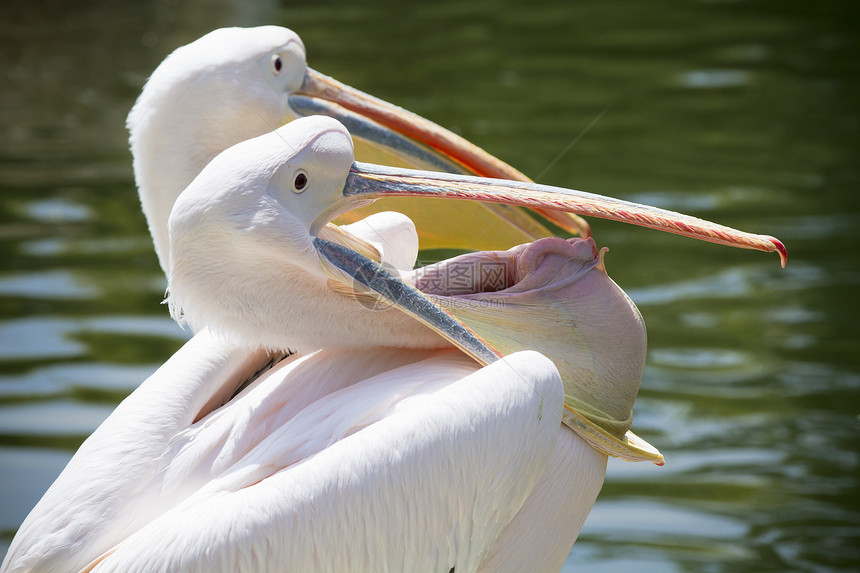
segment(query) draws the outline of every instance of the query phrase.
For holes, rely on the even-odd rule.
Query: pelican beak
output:
[[[393,163],[417,168],[519,181],[530,181],[524,174],[456,134],[416,114],[348,86],[332,78],[308,68],[301,88],[289,96],[289,106],[296,115],[326,115],[339,120],[351,133],[358,144],[364,139],[377,149],[384,149],[391,156],[375,162]],[[504,205],[486,205],[484,206],[521,233],[513,244],[517,244],[524,239],[534,239],[552,234],[544,226],[520,210]],[[539,211],[542,216],[572,234],[590,236],[590,230],[586,221],[571,213],[556,211]]]
[[[289,97],[289,101],[293,111],[302,115],[327,115],[339,120],[355,136],[361,137],[398,152],[405,156],[428,163],[428,168],[438,168],[448,172],[469,173],[492,177],[527,181],[525,175],[459,136],[416,114],[346,85],[332,78],[308,68],[301,88]]]
[[[400,309],[434,330],[481,363],[488,364],[502,355],[466,326],[413,286],[382,267],[372,254],[373,249],[357,239],[350,239],[349,233],[332,234],[328,222],[340,214],[379,198],[409,196],[480,201],[570,212],[633,224],[719,244],[768,252],[778,252],[783,268],[787,259],[786,249],[781,242],[773,237],[748,233],[682,214],[649,206],[584,192],[530,183],[387,167],[355,162],[345,180],[341,197],[319,214],[309,229],[324,269],[351,294],[358,296],[370,296]]]
[[[362,163],[354,163],[344,185],[343,198],[320,215],[312,227],[312,232],[338,214],[371,200],[387,197],[415,196],[466,200],[522,206],[536,209],[566,212],[623,222],[728,246],[778,253],[783,268],[787,259],[786,249],[782,242],[771,236],[752,234],[679,213],[595,194],[526,182],[518,182],[461,175],[401,169]]]

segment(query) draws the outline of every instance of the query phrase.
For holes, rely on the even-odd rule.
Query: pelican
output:
[[[602,484],[607,448],[649,453],[645,445],[630,444],[623,430],[608,438],[583,413],[584,400],[573,395],[573,414],[568,409],[568,386],[553,363],[536,352],[511,350],[513,342],[493,331],[478,337],[480,317],[446,320],[433,306],[457,307],[448,291],[422,298],[412,287],[433,291],[434,268],[408,274],[418,244],[408,221],[383,214],[336,231],[324,224],[330,217],[374,195],[344,193],[347,181],[375,179],[373,193],[389,182],[389,194],[412,192],[430,176],[352,164],[350,139],[341,126],[312,118],[269,136],[230,149],[196,178],[170,222],[177,240],[168,243],[167,218],[150,208],[147,214],[161,262],[170,270],[172,311],[197,328],[205,327],[123,403],[86,442],[20,528],[0,571],[114,571],[313,570],[552,571],[560,568]],[[315,198],[307,208],[284,210],[302,217],[290,234],[312,250],[273,260],[289,264],[309,255],[312,294],[336,297],[336,305],[354,310],[369,298],[391,298],[395,308],[373,314],[400,313],[411,299],[422,303],[415,314],[392,317],[405,336],[373,343],[329,307],[305,308],[305,327],[324,316],[340,320],[337,343],[320,348],[312,330],[289,333],[288,323],[264,322],[265,333],[242,328],[248,318],[232,307],[208,324],[194,276],[195,227],[205,235],[207,220],[195,220],[195,204],[211,205],[253,189],[242,174],[274,182],[287,198]],[[550,277],[584,274],[574,282],[611,299],[613,315],[633,348],[625,359],[644,357],[644,328],[635,308],[606,276],[589,240],[547,240],[490,257],[508,267],[561,257]],[[310,187],[295,194],[296,178],[273,173],[311,145],[327,139],[339,162],[319,170],[302,163]],[[406,301],[358,273],[369,262],[362,253],[403,272],[406,281],[382,273],[385,284],[406,284]],[[511,201],[502,182],[493,182],[493,193],[451,185],[454,180],[436,176],[434,193],[474,198]],[[750,246],[748,239],[716,227],[699,232],[701,238]],[[288,238],[262,211],[246,230],[267,228],[275,244]],[[262,242],[219,244],[233,255],[260,254]],[[305,350],[273,365],[272,354],[256,347],[297,347]],[[559,209],[558,199],[544,195],[527,204]],[[145,166],[134,153],[145,211]],[[641,360],[624,371],[638,388]],[[754,247],[783,252],[777,243],[764,237]],[[631,216],[654,223],[660,217],[640,211]],[[207,287],[236,288],[218,279]],[[249,299],[244,309],[257,312],[257,300]],[[630,399],[630,379],[620,393]],[[229,130],[229,120],[210,125]],[[538,191],[527,186],[511,194]],[[196,162],[208,162],[209,149]],[[272,161],[260,165],[260,152]]]
[[[2,571],[122,571],[313,570],[552,571],[560,568],[602,484],[607,454],[661,462],[659,454],[627,430],[644,359],[644,326],[636,308],[607,276],[591,239],[546,239],[502,253],[473,254],[451,265],[494,260],[515,272],[500,292],[481,293],[482,279],[458,293],[442,287],[428,297],[415,286],[434,288],[436,268],[400,275],[396,265],[409,268],[417,252],[417,237],[403,216],[378,214],[379,225],[359,222],[322,240],[329,220],[354,205],[391,193],[503,200],[526,206],[551,205],[653,226],[672,222],[686,234],[775,251],[775,239],[747,234],[656,209],[548,187],[354,164],[351,135],[334,119],[311,116],[235,146],[217,156],[179,197],[170,216],[169,300],[173,314],[201,331],[119,407],[83,446],[24,523],[10,549]],[[493,326],[497,314],[513,313],[522,330],[529,321],[543,331],[520,337]],[[458,313],[456,301],[489,301],[507,296],[499,310]],[[255,378],[270,356],[264,349],[301,350]],[[368,309],[362,296],[390,301],[391,309]],[[412,230],[409,248],[384,240],[403,233]],[[398,273],[388,272],[359,251],[373,255]]]

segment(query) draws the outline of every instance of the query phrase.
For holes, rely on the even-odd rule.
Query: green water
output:
[[[540,181],[657,204],[782,239],[789,248],[789,266],[780,270],[776,256],[724,248],[611,223],[592,221],[598,245],[610,247],[608,272],[636,301],[649,327],[649,356],[633,428],[666,454],[666,467],[611,462],[603,491],[564,570],[588,572],[853,571],[860,565],[860,451],[860,335],[858,331],[860,172],[859,5],[851,2],[589,2],[437,2],[407,11],[397,2],[317,2],[312,4],[219,2],[5,2],[0,7],[0,427],[0,544],[4,553],[18,525],[84,439],[126,394],[171,354],[186,337],[166,316],[164,285],[134,190],[123,120],[148,74],[168,52],[218,26],[272,23],[291,27],[303,37],[312,67],[450,127]]]

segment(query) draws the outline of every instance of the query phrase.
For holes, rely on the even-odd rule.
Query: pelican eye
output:
[[[307,188],[308,184],[308,180],[307,176],[303,171],[299,171],[295,176],[293,182],[293,192],[297,194],[301,193]]]
[[[279,55],[274,55],[272,60],[272,64],[273,68],[275,74],[279,74],[283,67],[283,61]]]

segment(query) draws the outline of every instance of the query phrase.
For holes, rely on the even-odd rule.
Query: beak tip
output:
[[[785,268],[787,261],[787,250],[784,244],[779,240],[773,237],[768,236],[768,240],[773,244],[775,251],[779,254],[781,266],[783,268]]]

